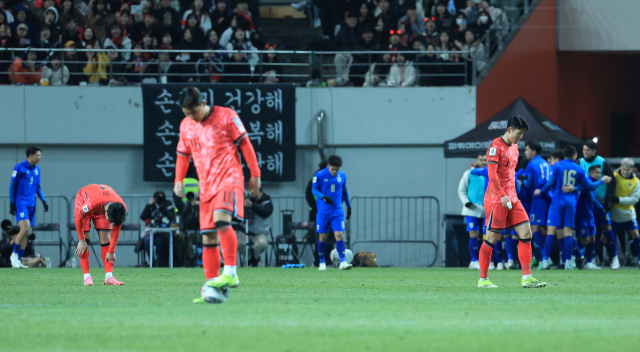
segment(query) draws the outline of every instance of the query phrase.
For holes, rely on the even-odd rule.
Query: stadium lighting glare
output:
[[[598,137],[594,137],[593,140],[594,143],[598,143],[599,138]]]

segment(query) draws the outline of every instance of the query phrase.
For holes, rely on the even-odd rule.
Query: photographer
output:
[[[149,234],[153,231],[153,228],[169,228],[171,224],[175,224],[175,211],[171,201],[166,200],[166,194],[162,191],[156,191],[153,196],[143,210],[140,216],[141,220],[145,221],[146,225],[143,237],[145,251],[148,255],[151,243]],[[162,267],[168,266],[169,252],[169,233],[154,233],[154,243],[156,247],[157,266]]]
[[[255,197],[251,197],[249,192],[245,197],[245,208],[246,220],[249,221],[249,231],[248,235],[254,249],[249,251],[248,265],[256,267],[260,261],[261,254],[266,250],[268,245],[271,226],[271,216],[273,212],[273,205],[270,196],[265,194],[261,188]],[[240,253],[246,253],[246,233],[239,231],[237,232],[238,244],[238,249]]]
[[[173,200],[178,214],[180,214],[180,226],[181,230],[184,235],[183,239],[186,251],[186,256],[187,266],[197,266],[197,254],[194,249],[194,245],[198,246],[202,246],[202,237],[200,236],[199,207],[198,181],[194,179],[189,179],[185,178],[184,191],[186,194],[186,201],[173,193]],[[188,189],[190,185],[192,188]]]
[[[13,226],[10,220],[5,220],[1,222],[2,234],[2,238],[0,241],[0,267],[11,267],[10,259],[17,236],[20,231],[20,226]],[[31,244],[32,237],[27,244],[25,251],[25,257],[33,255],[33,248]]]

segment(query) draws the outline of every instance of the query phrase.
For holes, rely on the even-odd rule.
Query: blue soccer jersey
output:
[[[318,216],[317,214],[316,225],[318,233],[327,233],[330,228],[336,231],[345,231],[343,201],[350,208],[351,206],[346,185],[347,180],[345,172],[339,171],[335,177],[330,174],[328,167],[317,172],[314,177],[312,183],[312,193],[316,196],[317,200]],[[332,204],[327,204],[322,198],[326,196],[332,199]]]
[[[40,178],[41,174],[40,169],[37,165],[31,166],[28,161],[23,161],[15,166],[12,175],[9,192],[10,196],[10,202],[15,203],[17,211],[16,217],[18,221],[25,220],[30,220],[31,224],[34,225],[35,219],[36,194],[44,203],[45,199],[40,184]]]
[[[475,168],[470,171],[471,174],[478,176],[483,176],[485,181],[484,182],[484,187],[485,193],[489,183],[488,170],[488,168],[486,167],[482,167],[484,168]]]
[[[534,190],[543,188],[549,180],[551,171],[551,167],[541,156],[536,156],[528,163],[526,171],[527,177],[523,184],[527,187]],[[531,201],[531,205],[529,213],[530,217],[531,225],[545,226],[547,222],[547,217],[552,196],[551,190],[538,197],[533,197]]]
[[[582,237],[595,236],[596,227],[595,229],[594,215],[597,213],[604,215],[604,210],[601,204],[596,199],[594,190],[581,190],[579,196],[576,210],[575,227],[577,234]],[[589,180],[593,182],[593,180],[589,176]]]

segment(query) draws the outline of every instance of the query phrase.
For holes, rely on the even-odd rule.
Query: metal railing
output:
[[[320,69],[323,80],[337,77],[334,60],[335,54],[347,54],[356,57],[350,65],[350,78],[365,80],[372,64],[381,69],[382,83],[386,85],[386,78],[395,61],[380,62],[379,58],[386,54],[391,55],[394,59],[397,54],[403,54],[407,61],[411,61],[416,71],[416,85],[471,85],[476,74],[475,63],[446,61],[428,62],[420,62],[421,58],[428,56],[432,57],[458,55],[462,58],[473,54],[468,51],[329,51],[322,52],[310,51],[292,51],[200,50],[178,51],[173,50],[73,49],[43,49],[3,48],[0,53],[5,53],[5,60],[0,60],[0,64],[12,65],[21,55],[28,51],[35,52],[40,56],[35,60],[36,72],[17,72],[11,68],[6,73],[10,83],[19,84],[26,77],[39,75],[41,79],[29,84],[40,85],[49,85],[60,82],[64,85],[106,85],[138,85],[142,83],[200,82],[215,83],[270,83],[269,78],[277,78],[279,82],[295,83],[303,85],[309,81],[314,67]],[[175,58],[178,54],[187,53],[200,60],[183,62],[178,60],[171,60],[168,71],[160,71],[160,65],[167,66],[167,62],[162,63],[157,59],[137,62],[116,60],[102,61],[102,71],[83,72],[90,62],[98,67],[100,62],[87,59],[86,52],[92,52],[96,58],[100,52],[108,57],[110,53],[133,57],[137,54],[148,54],[154,56],[166,53]],[[42,77],[42,70],[45,65],[52,65],[50,58],[54,52],[60,61],[60,65],[51,77]],[[240,53],[253,56],[250,61],[234,62],[221,57],[230,56],[235,53]],[[277,62],[270,63],[265,60],[268,53],[276,53],[279,57]],[[73,61],[68,57],[66,53],[75,53]],[[69,71],[68,76],[65,80],[64,67]],[[238,72],[239,67],[245,72]],[[211,59],[204,59],[205,55]]]
[[[59,233],[51,231],[32,231],[36,236],[34,244],[36,252],[42,252],[44,256],[51,256],[51,263],[62,263],[65,258],[59,253],[66,253],[65,248],[68,248],[68,236],[67,223],[72,217],[69,200],[65,196],[59,195],[44,195],[50,210],[45,212],[40,200],[36,199],[36,212],[35,219],[36,225],[47,223],[59,224],[60,228]],[[15,216],[9,214],[10,206],[10,197],[7,195],[0,195],[0,214],[5,218],[11,220],[12,223],[16,223]],[[59,249],[55,251],[46,247],[54,246],[53,243],[59,243]],[[38,242],[51,243],[39,247]]]
[[[440,205],[437,198],[428,196],[417,197],[385,196],[354,196],[351,200],[353,212],[351,219],[347,223],[347,238],[354,254],[361,250],[365,250],[376,253],[379,265],[383,266],[404,267],[432,267],[437,261],[440,243],[442,244],[440,222],[441,216]]]

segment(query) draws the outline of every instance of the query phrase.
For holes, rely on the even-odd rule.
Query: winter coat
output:
[[[54,86],[66,85],[69,80],[69,71],[67,67],[63,65],[55,71],[51,66],[47,65],[42,69],[41,78],[44,79],[48,79],[49,85]]]
[[[42,67],[41,69],[40,64],[36,64],[35,71],[31,71],[29,67],[23,64],[23,59],[19,57],[12,64],[8,72],[10,81],[12,78],[14,84],[21,83],[25,85],[36,84],[40,82]]]
[[[400,65],[397,63],[392,66],[388,76],[387,81],[388,86],[394,86],[409,87],[415,85],[418,77],[418,72],[411,61],[406,61],[404,65],[405,70],[403,76]]]

